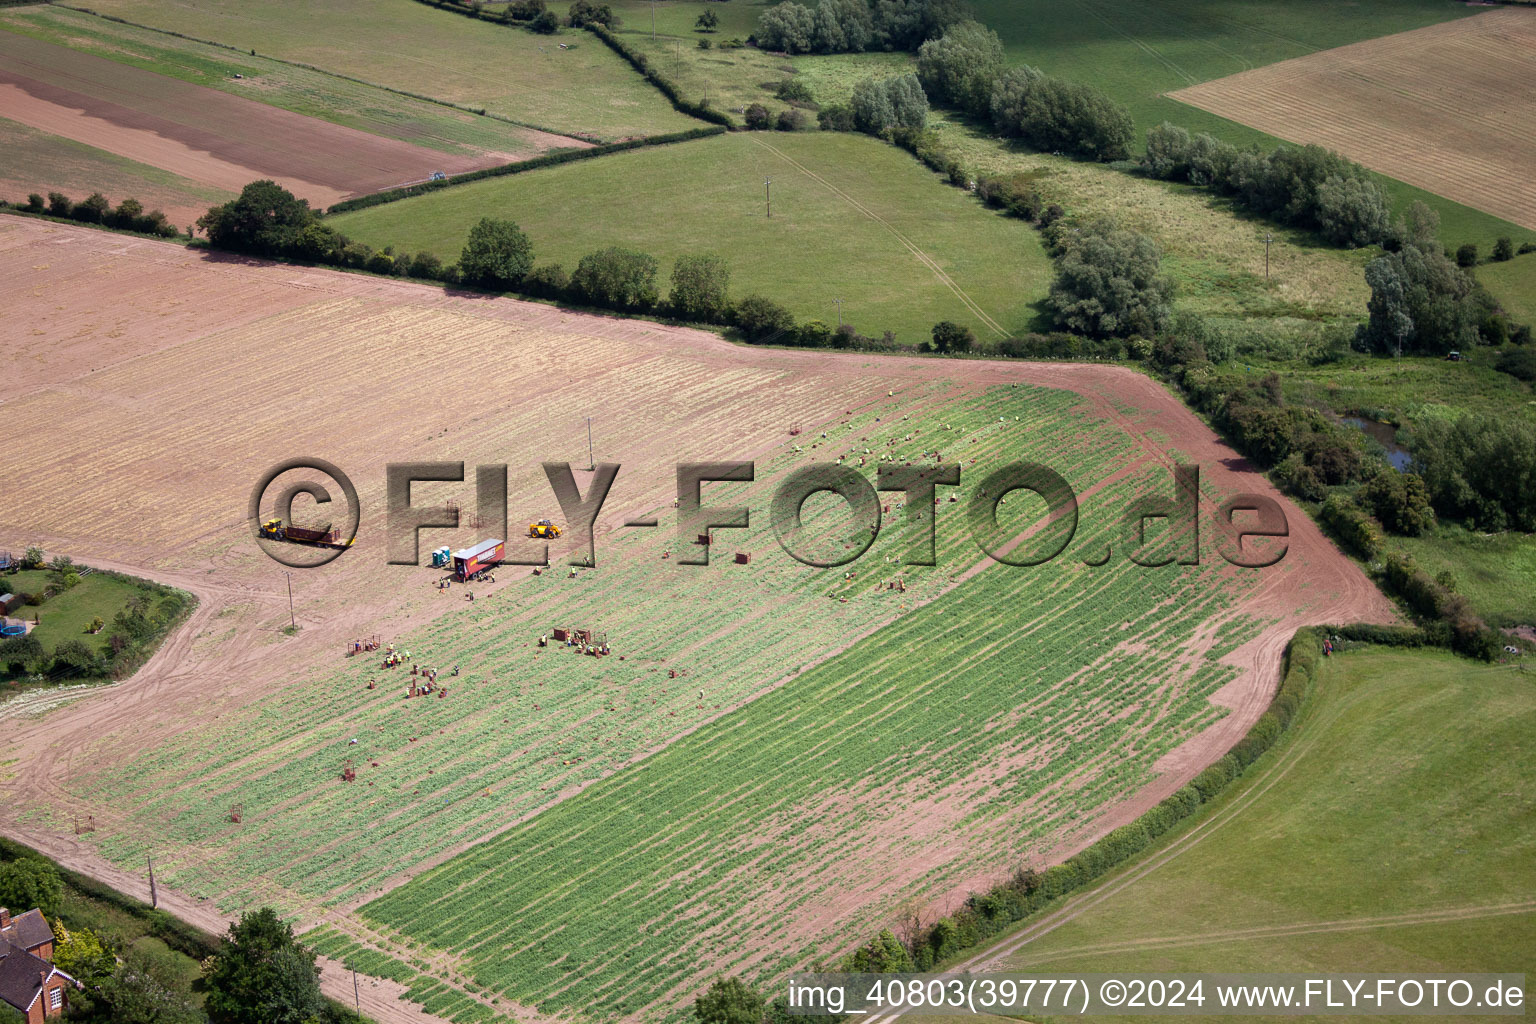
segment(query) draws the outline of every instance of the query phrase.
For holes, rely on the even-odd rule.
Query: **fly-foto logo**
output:
[[[881,492],[900,493],[907,544],[901,560],[907,565],[934,566],[937,533],[945,504],[940,489],[961,486],[961,466],[880,466],[873,481],[852,467],[822,463],[789,472],[774,489],[767,509],[771,528],[782,550],[805,566],[840,568],[859,559],[878,538],[884,525]],[[989,472],[976,483],[954,517],[986,556],[1012,566],[1039,566],[1063,556],[1077,533],[1079,514],[1078,494],[1058,472],[1037,462],[1016,461]],[[287,566],[314,567],[330,562],[354,544],[361,513],[356,491],[347,475],[323,459],[291,459],[265,472],[252,493],[247,514],[265,552]],[[1174,466],[1170,494],[1144,494],[1130,501],[1119,517],[1124,555],[1139,566],[1199,565],[1202,553],[1199,466]],[[677,565],[709,565],[713,531],[751,529],[751,507],[704,504],[704,484],[754,482],[757,469],[752,461],[680,463],[676,468]],[[386,465],[386,561],[395,565],[419,565],[421,531],[455,529],[462,525],[457,505],[414,503],[412,483],[464,482],[464,462],[411,462]],[[1232,565],[1257,569],[1277,564],[1288,551],[1289,525],[1281,503],[1266,495],[1240,492],[1207,510],[1219,555]],[[622,468],[618,463],[597,463],[583,493],[570,463],[547,462],[541,465],[566,522],[566,538],[575,550],[570,564],[597,566],[594,526]],[[501,563],[540,566],[549,564],[549,545],[542,537],[508,537],[507,464],[488,464],[475,467],[478,526],[505,543]],[[842,549],[831,555],[820,549],[802,517],[808,499],[827,492],[845,501],[854,524]],[[265,494],[279,477],[302,468],[328,476],[347,499],[346,517],[310,527],[293,523],[293,499],[310,496],[323,518],[334,503],[328,488],[313,479],[300,479],[281,488],[269,514],[263,511]],[[998,510],[1008,495],[1027,490],[1043,500],[1046,514],[1028,531],[999,524]],[[1084,565],[1104,565],[1114,557],[1116,546],[1105,544],[1080,556]],[[624,527],[658,528],[659,519],[626,520]],[[1148,525],[1162,522],[1161,541],[1148,542]],[[295,555],[295,545],[319,550],[320,557]]]

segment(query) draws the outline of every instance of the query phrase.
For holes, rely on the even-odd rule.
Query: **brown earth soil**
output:
[[[527,152],[455,155],[371,134],[14,33],[0,31],[0,108],[9,119],[166,170],[197,182],[235,192],[254,179],[272,178],[319,209],[350,196],[428,178],[434,172],[456,173],[510,162],[555,145],[581,145],[573,140],[533,132]],[[47,168],[35,168],[39,183],[47,177]]]
[[[1210,494],[1278,493],[1161,385],[1128,368],[742,348],[697,330],[566,312],[549,306],[452,292],[420,284],[218,256],[174,245],[16,218],[0,218],[0,274],[14,342],[0,354],[0,396],[10,421],[35,425],[4,454],[7,499],[0,509],[0,548],[38,543],[88,564],[137,572],[192,591],[201,601],[191,619],[133,679],[37,717],[7,720],[8,774],[0,773],[0,828],[66,863],[143,896],[143,881],[103,859],[95,846],[31,813],[46,806],[57,823],[80,811],[112,823],[114,811],[77,798],[73,781],[106,765],[125,763],[166,739],[335,663],[343,644],[360,635],[398,636],[446,613],[414,567],[385,565],[382,539],[384,463],[418,458],[509,463],[509,508],[536,507],[546,490],[540,460],[586,458],[585,416],[593,415],[600,447],[625,463],[600,530],[640,510],[670,504],[676,460],[756,457],[784,443],[786,432],[942,379],[957,397],[1016,382],[1070,390],[1137,440],[1147,459],[1169,463],[1171,450],[1200,465]],[[1064,852],[1134,816],[1225,751],[1259,715],[1277,683],[1280,651],[1293,628],[1305,623],[1393,619],[1390,603],[1292,506],[1288,557],[1235,611],[1265,620],[1261,635],[1225,659],[1241,672],[1216,698],[1233,711],[1165,759],[1157,780],[1060,842]],[[358,486],[364,514],[358,547],[322,570],[294,573],[294,600],[302,632],[284,637],[289,610],[281,568],[259,552],[243,517],[250,486],[264,467],[293,455],[318,455],[344,467]],[[344,908],[317,906],[255,879],[227,893],[248,904],[278,895],[304,909],[304,924],[325,922],[391,952],[392,940]],[[161,889],[170,909],[214,929],[225,919],[210,903]],[[376,991],[374,1015],[390,1024],[431,1018]],[[331,971],[326,990],[350,1001],[351,980]],[[871,879],[924,867],[871,862]],[[456,978],[453,957],[434,959],[434,974]],[[932,839],[951,842],[939,814]],[[474,484],[459,491],[470,506]]]
[[[1530,186],[1530,169],[1536,161],[1536,9],[1506,8],[1316,53],[1171,92],[1171,97],[1288,140],[1324,145],[1385,174],[1529,228],[1536,228],[1536,191]]]

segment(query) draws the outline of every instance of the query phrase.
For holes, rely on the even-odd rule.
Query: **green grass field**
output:
[[[1241,360],[1256,373],[1280,370],[1288,398],[1341,414],[1357,414],[1411,428],[1416,423],[1439,419],[1454,419],[1466,413],[1497,414],[1529,418],[1536,417],[1536,395],[1530,385],[1491,368],[1498,357],[1498,349],[1480,348],[1470,352],[1465,360],[1453,363],[1436,357],[1406,357],[1399,359],[1351,355],[1338,362],[1312,366],[1296,361]]]
[[[231,0],[93,0],[92,7],[104,14],[344,74],[366,81],[490,111],[534,127],[604,140],[682,130],[700,123],[672,110],[669,102],[609,49],[587,33],[567,30],[552,38],[435,9],[412,0],[339,0],[324,4],[282,0],[252,5]]]
[[[1194,823],[1204,834],[1172,859],[1011,955],[1004,968],[1034,973],[1250,971],[1288,972],[1536,971],[1536,914],[1530,904],[1530,880],[1536,872],[1536,795],[1528,784],[1536,724],[1536,688],[1528,671],[1461,660],[1446,653],[1359,649],[1326,660],[1306,712],[1287,738]],[[1166,843],[1123,867],[1105,886],[1156,863]],[[1436,913],[1441,919],[1405,924],[1375,919],[1419,913]],[[1523,903],[1523,911],[1500,913],[1492,908]]]
[[[1387,548],[1409,553],[1431,577],[1448,570],[1455,578],[1457,592],[1465,596],[1477,613],[1494,626],[1536,625],[1536,535],[1509,532],[1493,535],[1475,533],[1453,525],[1444,525],[1418,538],[1388,537]]]
[[[1496,298],[1514,320],[1536,326],[1536,253],[1526,253],[1508,261],[1481,265],[1475,272],[1478,279]]]
[[[129,580],[98,573],[93,573],[83,577],[77,586],[60,592],[41,605],[31,605],[16,609],[11,615],[31,620],[38,615],[40,622],[31,633],[50,655],[60,642],[70,639],[79,639],[104,651],[108,629],[93,637],[87,631],[92,618],[99,616],[109,627],[116,613],[124,610],[141,589]],[[53,582],[53,574],[46,570],[24,570],[0,576],[0,592],[21,592],[40,593]]]
[[[456,258],[472,225],[485,216],[514,219],[531,235],[538,262],[556,261],[572,271],[582,255],[612,244],[646,250],[660,259],[663,290],[674,258],[685,253],[716,251],[729,257],[733,296],[762,293],[788,306],[801,320],[816,318],[835,325],[841,297],[845,321],[874,337],[889,329],[908,346],[927,339],[934,322],[947,319],[970,325],[982,339],[1000,337],[956,292],[957,288],[1008,333],[1029,328],[1054,272],[1034,229],[986,210],[963,192],[943,185],[906,153],[867,137],[828,133],[735,134],[620,154],[458,187],[332,218],[335,228],[377,247],[392,243],[398,250],[430,250],[449,260]],[[772,178],[773,217],[765,216],[764,178]]]
[[[118,23],[65,8],[42,6],[0,10],[0,28],[85,52],[376,135],[397,139],[452,154],[504,153],[509,160],[548,148],[549,140],[519,126],[278,62]]]
[[[1264,320],[1295,321],[1355,319],[1363,316],[1368,295],[1363,270],[1372,254],[1366,250],[1346,250],[1322,244],[1305,232],[1277,229],[1273,224],[1236,212],[1228,202],[1189,187],[1139,178],[1114,168],[1038,153],[993,138],[958,119],[939,114],[930,120],[946,145],[978,174],[1028,174],[1046,202],[1057,204],[1084,221],[1107,215],[1150,235],[1164,253],[1164,270],[1179,283],[1175,306],[1209,315]],[[1277,238],[1270,252],[1269,278],[1265,278],[1265,235]]]

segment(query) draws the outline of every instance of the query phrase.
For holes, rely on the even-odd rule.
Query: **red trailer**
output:
[[[483,570],[495,567],[504,559],[504,539],[489,539],[469,548],[452,552],[454,572],[458,579],[464,580]]]

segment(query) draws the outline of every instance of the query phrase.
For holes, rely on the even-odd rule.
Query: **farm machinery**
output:
[[[285,525],[280,517],[264,521],[261,527],[261,536],[267,539],[331,548],[343,548],[351,546],[353,539],[342,541],[341,530],[328,523],[319,529],[313,529],[290,524]]]
[[[559,538],[562,532],[560,527],[548,519],[542,519],[534,523],[531,523],[528,528],[528,537],[536,539],[548,539]]]

